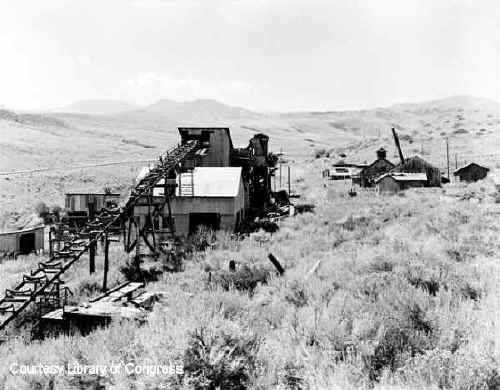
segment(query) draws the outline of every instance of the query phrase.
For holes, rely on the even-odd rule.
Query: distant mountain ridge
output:
[[[213,120],[230,118],[253,117],[260,116],[257,113],[240,107],[230,106],[212,99],[200,99],[189,101],[180,102],[169,99],[162,99],[152,104],[143,106],[118,100],[82,100],[58,109],[50,111],[54,112],[84,114],[95,115],[118,115],[138,119],[152,116],[157,117],[168,118],[174,120]]]
[[[119,100],[95,99],[90,99],[86,100],[80,100],[63,107],[50,110],[50,111],[55,112],[101,115],[117,114],[117,113],[134,110],[141,108],[140,105]]]
[[[225,104],[213,99],[199,99],[187,101],[177,101],[170,99],[161,99],[149,105],[141,105],[119,100],[94,99],[96,100],[81,100],[61,108],[50,110],[50,112],[75,113],[94,115],[111,115],[122,114],[128,117],[135,116],[139,118],[146,116],[155,116],[177,120],[204,120],[234,118],[246,118],[259,117],[263,114],[244,108]],[[459,109],[496,111],[500,112],[500,103],[490,99],[476,97],[468,95],[455,95],[439,99],[417,102],[399,103],[384,107],[377,107],[372,109],[354,110],[324,110],[314,111],[278,112],[274,114],[299,114],[307,113],[320,114],[327,113],[334,114],[376,111],[401,111],[419,113],[423,113],[431,111],[446,111]]]
[[[164,99],[145,107],[139,111],[147,113],[159,115],[176,119],[211,119],[250,117],[258,116],[259,114],[249,110],[240,107],[230,106],[212,99],[199,99],[190,101],[180,102],[168,99]]]
[[[455,95],[445,98],[421,102],[409,103],[401,103],[392,105],[386,108],[393,110],[415,112],[419,112],[433,110],[439,110],[443,111],[459,109],[494,111],[500,111],[500,103],[491,99],[475,97],[468,95]]]

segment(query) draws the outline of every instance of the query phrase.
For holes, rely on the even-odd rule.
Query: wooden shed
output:
[[[489,171],[489,168],[481,166],[475,163],[469,163],[469,164],[456,170],[454,173],[454,176],[458,176],[460,181],[473,182],[484,179],[487,175]]]
[[[399,164],[391,170],[391,172],[408,173],[422,173],[426,174],[427,179],[425,187],[441,187],[441,174],[440,169],[434,166],[418,156],[414,156],[405,160],[404,164]]]
[[[11,255],[16,256],[20,254],[28,254],[32,252],[44,251],[44,226],[8,232],[0,233],[0,255]]]
[[[426,186],[427,180],[426,174],[422,173],[402,173],[393,172],[383,175],[376,179],[376,186],[378,191],[382,193],[392,193],[407,189],[409,188],[422,187]]]

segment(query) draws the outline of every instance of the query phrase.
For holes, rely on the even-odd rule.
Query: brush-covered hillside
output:
[[[323,183],[318,175],[310,174],[320,170],[322,161],[302,164],[302,171],[293,184],[305,201],[316,205],[313,213],[306,213],[284,220],[276,234],[256,233],[242,240],[232,240],[228,234],[219,233],[212,247],[186,255],[184,272],[163,275],[147,289],[165,291],[144,325],[125,321],[83,336],[75,334],[28,342],[26,338],[12,339],[0,345],[0,387],[7,389],[67,388],[281,389],[497,389],[500,385],[499,315],[500,273],[498,232],[500,228],[500,193],[491,179],[471,185],[451,184],[442,189],[415,189],[391,196],[375,196],[369,192],[361,192],[355,197],[346,197],[346,187],[336,182]],[[30,375],[12,375],[8,370],[12,363],[65,365],[81,363],[123,367],[114,374]],[[149,364],[182,366],[182,374],[132,374],[124,368]],[[73,289],[80,298],[92,295],[92,282],[83,272],[74,274]],[[273,252],[286,270],[280,277],[266,256]],[[2,274],[16,271],[10,261],[0,265]],[[116,270],[125,260],[115,252],[111,263]],[[236,272],[228,271],[229,260],[236,261]]]
[[[210,100],[200,100],[189,102],[160,101],[155,104],[111,114],[103,114],[110,106],[109,102],[92,101],[84,106],[93,109],[92,113],[53,112],[38,114],[20,114],[5,110],[0,111],[0,172],[51,168],[28,175],[0,175],[0,224],[8,229],[11,219],[20,220],[14,213],[27,214],[40,200],[49,205],[63,205],[63,192],[79,189],[92,191],[109,185],[113,190],[126,192],[145,160],[155,160],[159,153],[179,142],[177,126],[229,126],[235,146],[246,146],[249,138],[260,131],[270,135],[270,148],[276,152],[283,151],[290,161],[303,162],[317,155],[328,155],[333,163],[346,154],[345,160],[357,162],[372,161],[375,150],[382,146],[389,150],[389,159],[397,160],[390,128],[394,127],[399,131],[404,156],[418,154],[441,168],[446,167],[446,153],[445,138],[449,138],[450,162],[453,169],[456,159],[459,166],[466,161],[475,161],[496,169],[500,131],[500,110],[497,102],[465,96],[456,96],[436,101],[404,104],[389,107],[357,111],[304,112],[265,114],[229,106]],[[87,167],[91,165],[111,162],[127,162],[111,166]],[[88,166],[74,170],[74,166]]]

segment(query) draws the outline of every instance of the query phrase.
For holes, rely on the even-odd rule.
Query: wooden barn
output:
[[[484,179],[487,175],[490,169],[475,163],[469,163],[469,164],[456,170],[453,174],[454,176],[458,177],[460,181],[473,182]]]
[[[359,173],[359,178],[355,177],[353,181],[359,182],[362,187],[372,187],[375,183],[375,179],[384,174],[388,172],[394,168],[394,164],[386,159],[386,149],[380,148],[377,152],[377,159],[371,164],[363,168]]]
[[[381,176],[375,180],[376,184],[377,191],[381,193],[393,193],[410,188],[421,187],[426,186],[427,180],[427,175],[423,173],[405,173],[391,172]]]
[[[0,233],[0,255],[9,255],[16,256],[20,254],[28,254],[34,252],[39,252],[44,250],[44,226],[8,232]]]
[[[185,236],[196,231],[199,226],[203,225],[215,230],[220,229],[234,231],[244,219],[247,207],[241,167],[196,167],[193,171],[180,174],[177,178],[178,184],[170,203],[172,220],[176,235]],[[168,212],[165,208],[160,216],[152,222],[161,240],[163,232],[166,239],[169,232]],[[148,214],[148,203],[144,201],[135,206],[134,215],[139,216],[141,228],[147,224]],[[163,199],[163,188],[155,188],[153,198]],[[164,183],[160,180],[159,185]]]
[[[426,174],[427,179],[425,187],[440,187],[442,182],[441,177],[441,173],[439,168],[435,167],[423,159],[418,156],[413,156],[415,157],[408,158],[404,160],[404,164],[402,163],[399,164],[391,170],[391,172],[410,173],[422,173]]]

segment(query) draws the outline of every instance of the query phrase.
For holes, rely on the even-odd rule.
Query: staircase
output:
[[[179,174],[179,196],[189,197],[193,197],[194,195],[194,170],[192,169],[185,172],[186,173]]]

